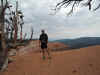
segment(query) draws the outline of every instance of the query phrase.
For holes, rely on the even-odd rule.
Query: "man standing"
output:
[[[47,46],[48,42],[48,36],[45,32],[45,30],[41,30],[41,34],[39,38],[39,43],[41,47],[42,52],[42,56],[44,60],[45,58],[45,52],[49,53],[48,54],[49,59],[50,57],[50,56],[49,52],[47,48],[48,48],[48,44]]]

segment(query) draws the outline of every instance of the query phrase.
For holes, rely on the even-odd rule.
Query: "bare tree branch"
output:
[[[64,7],[67,8],[69,6],[71,6],[71,8],[68,14],[68,15],[72,13],[73,13],[74,9],[75,8],[81,5],[81,4],[86,7],[89,7],[89,10],[93,9],[91,8],[94,7],[93,4],[91,4],[94,0],[86,0],[88,1],[84,0],[62,0],[61,2],[57,3],[57,6],[56,4],[55,10],[57,11]],[[100,8],[100,3],[99,3],[99,5],[93,10],[95,11]],[[99,2],[100,1],[98,0],[95,1]],[[83,1],[83,5],[82,3]]]

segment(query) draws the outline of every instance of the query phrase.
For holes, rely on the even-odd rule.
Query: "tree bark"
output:
[[[34,39],[33,38],[33,33],[34,31],[32,27],[31,31],[31,35],[30,40]]]
[[[0,70],[1,70],[7,58],[7,53],[8,55],[7,51],[5,38],[4,27],[4,16],[5,8],[3,7],[3,0],[2,0],[1,4],[2,3],[1,8],[2,6],[2,9],[0,15]]]
[[[22,38],[23,32],[22,31],[23,27],[21,26],[20,38],[20,42],[21,41],[23,40],[23,36]]]
[[[0,29],[1,27],[0,32],[1,32],[0,35],[0,69],[2,69],[4,63],[7,57],[7,53],[6,44],[4,31],[4,16],[3,15],[1,16],[0,14]]]

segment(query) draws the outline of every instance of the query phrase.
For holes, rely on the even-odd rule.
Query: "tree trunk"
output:
[[[30,40],[34,39],[33,38],[33,33],[34,31],[32,27],[31,31],[31,35]]]
[[[6,44],[4,30],[4,10],[0,15],[0,71],[2,69],[3,65],[4,64],[7,57],[7,53]]]
[[[1,8],[0,19],[0,71],[4,65],[5,62],[7,58],[7,53],[8,55],[7,51],[5,38],[4,29],[4,16],[5,8],[3,6],[3,0],[2,0],[1,4]]]
[[[17,38],[18,30],[17,22],[16,13],[13,18],[14,22],[13,25],[14,23],[14,47],[16,47]]]
[[[18,29],[17,24],[15,22],[14,31],[15,29],[14,36],[14,46],[16,46],[17,39]]]
[[[14,31],[15,29],[14,38],[14,46],[16,47],[17,38],[18,32],[18,1],[16,1],[16,15],[15,13],[14,17],[15,15],[14,20],[15,18],[14,23]]]
[[[24,38],[25,41],[26,39],[27,33],[25,33]]]
[[[24,27],[21,26],[20,38],[20,41],[24,40],[23,39],[22,34],[23,36],[22,32],[23,34],[22,29]]]
[[[13,31],[15,30],[11,30],[10,35],[10,40],[13,40]]]

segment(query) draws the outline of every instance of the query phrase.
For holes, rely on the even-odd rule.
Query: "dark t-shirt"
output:
[[[39,39],[41,42],[41,44],[47,44],[48,42],[48,35],[46,33],[42,33],[44,34],[41,34]]]

